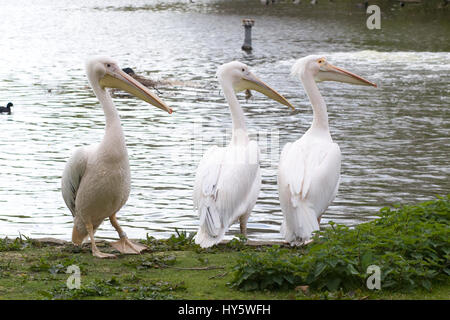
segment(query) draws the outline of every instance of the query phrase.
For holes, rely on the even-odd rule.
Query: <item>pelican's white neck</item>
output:
[[[239,103],[232,85],[229,81],[220,80],[221,85],[226,99],[229,105],[230,110],[231,114],[233,127],[232,130],[232,143],[237,144],[242,144],[240,143],[248,144],[248,138],[247,131],[245,123],[245,117],[242,109]]]
[[[327,108],[324,100],[313,77],[312,73],[306,71],[302,73],[301,80],[311,103],[313,111],[313,122],[310,129],[319,129],[329,131]]]
[[[106,125],[105,128],[105,134],[103,139],[103,143],[107,145],[111,144],[115,144],[119,143],[124,144],[125,142],[124,136],[120,121],[120,117],[114,104],[109,93],[103,88],[99,85],[98,81],[93,81],[89,79],[94,92],[99,101],[102,106],[104,112]]]

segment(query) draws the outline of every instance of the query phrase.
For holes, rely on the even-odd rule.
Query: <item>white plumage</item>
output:
[[[313,131],[308,131],[302,138],[293,143],[288,143],[283,149],[280,161],[278,179],[279,196],[282,210],[286,215],[281,229],[286,241],[291,243],[309,239],[313,231],[319,230],[319,218],[335,198],[338,188],[340,176],[341,155],[339,147],[336,143],[333,143],[331,137],[316,137]]]
[[[74,225],[72,235],[72,242],[80,246],[89,235],[91,242],[93,255],[100,258],[114,257],[114,255],[100,252],[95,243],[94,234],[104,219],[109,218],[111,223],[118,233],[120,238],[119,242],[115,242],[111,245],[122,253],[140,253],[146,247],[130,242],[117,222],[116,214],[127,201],[130,191],[130,170],[127,149],[119,115],[106,88],[117,88],[125,90],[137,97],[170,113],[173,111],[155,95],[120,69],[115,62],[108,58],[98,57],[89,60],[86,65],[86,69],[89,81],[103,108],[106,125],[103,140],[98,144],[77,148],[67,163],[62,176],[61,189],[63,198],[74,218]]]
[[[328,63],[325,58],[317,56],[308,56],[297,61],[292,68],[292,74],[300,78],[307,93],[313,109],[314,116],[312,125],[302,137],[293,143],[288,143],[283,149],[280,159],[278,174],[278,188],[280,202],[284,217],[281,230],[286,241],[292,244],[297,244],[310,239],[313,232],[318,230],[321,216],[335,198],[339,186],[341,161],[341,154],[339,146],[332,140],[329,129],[326,105],[319,91],[315,81],[336,81],[364,85],[376,85],[362,78]]]
[[[202,247],[209,247],[220,242],[228,229],[233,223],[239,220],[241,233],[246,235],[246,226],[248,218],[257,200],[261,186],[261,179],[259,163],[259,148],[257,142],[249,140],[245,124],[245,120],[243,112],[235,95],[235,91],[254,89],[279,102],[292,107],[289,102],[251,73],[246,65],[239,62],[233,62],[222,65],[218,70],[217,75],[230,109],[233,122],[233,129],[231,143],[226,147],[222,148],[215,146],[211,147],[204,155],[198,166],[195,182],[193,200],[199,215],[199,228],[194,241]]]
[[[241,232],[245,234],[245,224],[255,204],[259,194],[261,185],[261,180],[259,164],[259,148],[256,141],[248,141],[248,143],[237,144],[233,143],[224,148],[213,146],[206,152],[198,167],[194,191],[194,206],[199,209],[200,227],[195,241],[204,247],[208,247],[220,242],[228,228],[239,219],[241,223]]]

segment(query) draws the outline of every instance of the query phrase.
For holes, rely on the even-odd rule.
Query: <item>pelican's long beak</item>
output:
[[[139,82],[123,71],[119,68],[115,68],[112,71],[108,70],[104,77],[100,81],[100,85],[103,87],[115,88],[123,90],[146,102],[151,104],[171,114],[174,111],[166,104],[156,95]]]
[[[249,71],[242,79],[236,87],[235,89],[238,91],[247,90],[245,89],[251,90],[255,90],[278,102],[291,108],[294,110],[294,106],[285,98],[280,94],[258,78]]]
[[[321,67],[320,70],[316,76],[316,81],[334,81],[347,83],[359,85],[372,86],[377,87],[377,84],[369,81],[355,74],[333,65],[329,63],[327,63]]]

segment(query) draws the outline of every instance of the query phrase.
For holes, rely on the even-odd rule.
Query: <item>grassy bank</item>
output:
[[[194,245],[190,236],[180,232],[166,240],[146,239],[142,241],[149,246],[150,251],[138,256],[120,256],[116,259],[102,260],[92,257],[89,246],[80,249],[68,243],[57,243],[37,241],[25,238],[13,240],[0,240],[0,299],[446,299],[450,299],[449,262],[449,239],[450,197],[417,205],[393,209],[383,209],[378,220],[363,224],[354,229],[333,225],[324,231],[308,246],[300,248],[261,245],[251,246],[238,239],[206,250]],[[365,285],[367,265],[379,263],[382,269],[381,290],[368,290]],[[64,273],[70,265],[77,265],[81,271],[81,289],[68,290],[66,284],[69,274]],[[99,242],[99,248],[105,252],[114,252],[107,242]]]

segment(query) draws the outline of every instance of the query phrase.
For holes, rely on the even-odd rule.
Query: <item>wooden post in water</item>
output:
[[[245,36],[244,43],[241,48],[246,51],[250,51],[252,50],[251,37],[251,30],[254,25],[254,19],[243,19],[242,22],[245,29]]]

